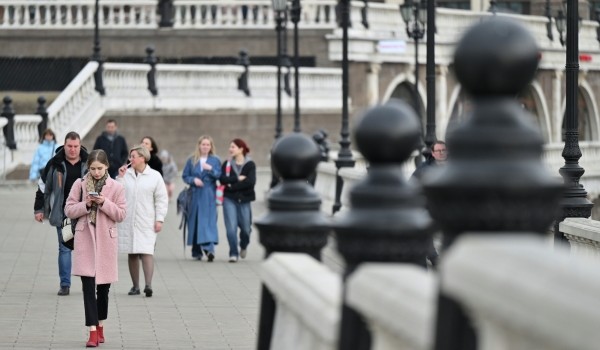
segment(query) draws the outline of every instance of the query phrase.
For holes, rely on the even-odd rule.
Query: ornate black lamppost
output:
[[[350,147],[349,130],[349,112],[348,108],[349,86],[348,57],[348,28],[350,25],[350,4],[349,0],[339,0],[338,6],[340,17],[340,24],[342,28],[342,116],[340,137],[340,149],[337,158],[335,162],[336,166],[336,186],[335,201],[332,210],[334,214],[341,209],[341,195],[343,187],[343,180],[339,173],[341,168],[348,167],[353,167],[355,163]]]
[[[436,117],[435,78],[435,5],[435,0],[427,0],[427,22],[432,30],[427,30],[427,42],[426,46],[427,50],[426,59],[426,72],[427,94],[427,115],[425,139],[426,148],[425,153],[426,157],[431,157],[431,153],[432,147],[436,140]]]
[[[37,111],[36,109],[36,114],[40,115],[42,117],[42,121],[38,124],[38,132],[40,139],[42,138],[43,134],[43,132],[47,129],[48,125],[48,114],[47,110],[45,106],[46,100],[44,96],[39,96],[37,100],[38,104]]]
[[[96,72],[94,73],[95,89],[101,96],[105,96],[105,89],[103,85],[103,61],[100,55],[100,51],[99,24],[99,0],[95,0],[94,25],[94,40],[93,53],[92,60],[97,62],[98,66]]]
[[[422,124],[421,111],[421,107],[418,89],[419,76],[418,53],[419,40],[423,38],[425,34],[428,17],[428,9],[425,4],[418,1],[406,0],[404,4],[400,5],[400,10],[402,18],[406,25],[406,32],[409,38],[413,39],[415,43],[415,73],[414,96],[415,103],[414,108]],[[430,144],[427,145],[431,146],[435,140],[435,135],[430,134]],[[426,157],[430,155],[430,151],[427,146],[423,152]],[[429,98],[429,89],[428,91],[428,107],[431,103],[435,104],[435,101],[430,101]],[[429,113],[428,114],[428,133],[430,128]],[[428,41],[428,57],[429,55],[430,45]],[[433,80],[435,77],[435,71],[432,74]],[[435,127],[433,124],[433,134],[435,133]],[[435,119],[435,114],[433,114],[433,119]],[[428,33],[428,39],[431,36]],[[433,36],[434,31],[431,31]],[[429,69],[427,73],[429,74]]]
[[[275,13],[277,40],[277,105],[275,135],[275,139],[277,139],[281,136],[282,130],[282,118],[281,95],[282,86],[281,81],[282,53],[282,32],[284,31],[285,25],[287,6],[287,0],[272,0],[272,6]]]
[[[301,9],[300,0],[292,0],[292,5],[290,11],[290,18],[294,25],[294,58],[295,80],[294,90],[295,96],[294,124],[293,132],[300,132],[301,128],[300,126],[299,87],[299,50],[298,27],[298,22],[300,21],[301,13]]]
[[[561,205],[562,212],[555,225],[555,242],[567,242],[566,237],[558,230],[558,223],[568,217],[581,217],[586,218],[590,217],[593,204],[587,198],[587,193],[579,181],[585,171],[578,162],[582,155],[579,145],[578,118],[578,84],[579,62],[578,35],[579,24],[578,5],[577,0],[567,0],[566,34],[566,87],[566,128],[564,136],[565,144],[562,155],[565,160],[565,164],[559,171],[564,181],[566,187]],[[559,28],[559,21],[557,17],[557,28],[560,34],[561,44],[564,44],[562,37],[562,32]]]
[[[156,82],[156,65],[158,60],[154,54],[155,50],[153,46],[148,46],[146,49],[146,53],[147,55],[144,61],[150,65],[150,69],[147,74],[148,89],[153,96],[157,96],[158,92]]]

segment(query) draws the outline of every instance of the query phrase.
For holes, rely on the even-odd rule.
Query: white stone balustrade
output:
[[[17,144],[17,149],[14,154],[14,161],[17,163],[27,163],[31,162],[34,153],[39,143],[39,138],[37,126],[42,121],[42,117],[39,115],[16,115],[15,118],[14,130],[15,140]]]
[[[556,350],[596,350],[600,341],[600,333],[597,328],[600,323],[600,299],[600,262],[572,257],[565,247],[550,248],[544,238],[532,233],[491,235],[487,232],[462,237],[447,251],[440,266],[440,280],[443,291],[463,305],[474,324],[478,338],[478,350],[516,350],[533,349]]]
[[[565,234],[565,236],[569,241],[572,255],[584,257],[589,257],[600,260],[600,222],[598,221],[584,218],[567,218],[559,224],[559,230]]]
[[[95,0],[0,0],[0,28],[5,29],[77,29],[86,28],[90,29],[94,27]],[[105,28],[138,29],[157,28],[156,6],[157,1],[149,0],[102,0],[100,4],[99,19],[100,27]]]
[[[274,14],[271,8],[272,4],[271,0],[209,0],[205,1],[185,0],[177,0],[173,3],[175,7],[174,28],[245,28],[266,29],[273,30],[275,26]],[[298,28],[334,28],[336,24],[335,12],[334,7],[337,1],[331,0],[304,0],[301,4],[301,17]],[[330,16],[325,16],[327,11]]]
[[[341,310],[341,277],[328,269],[327,267],[306,254],[282,253],[274,253],[263,264],[260,273],[262,281],[272,294],[276,302],[276,312],[271,344],[271,349],[302,350],[332,350],[336,349]]]
[[[365,319],[372,336],[372,350],[428,350],[432,348],[434,335],[433,331],[436,314],[437,283],[435,276],[421,267],[405,264],[363,264],[349,277],[347,285],[347,304],[360,313]]]

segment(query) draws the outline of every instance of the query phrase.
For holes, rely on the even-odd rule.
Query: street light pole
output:
[[[98,66],[96,72],[94,73],[95,89],[101,96],[105,96],[105,89],[103,85],[103,61],[100,55],[100,51],[99,24],[99,0],[95,0],[94,25],[94,42],[92,60],[98,62]]]
[[[579,145],[578,118],[578,81],[579,65],[578,32],[579,20],[577,0],[567,0],[566,34],[566,117],[565,144],[562,155],[565,160],[565,164],[559,171],[564,180],[565,188],[562,204],[562,213],[560,219],[556,221],[555,230],[555,242],[563,242],[568,243],[565,237],[559,230],[559,222],[568,217],[590,217],[593,204],[587,198],[587,193],[579,181],[585,171],[578,162],[582,155]]]
[[[417,115],[422,126],[421,106],[418,89],[419,76],[418,55],[419,40],[423,38],[425,34],[426,25],[430,16],[435,16],[429,13],[429,6],[425,6],[419,2],[414,2],[411,0],[406,0],[404,4],[400,5],[400,10],[402,18],[406,25],[406,32],[408,37],[413,39],[415,43],[415,63],[414,106]],[[429,111],[430,107],[428,107],[427,133],[430,137],[428,146],[432,145],[435,140],[435,110]],[[429,39],[430,35],[432,36],[436,33],[433,30],[431,34],[428,33],[428,49],[427,79],[435,79],[435,68],[433,62],[433,52],[430,64],[430,51],[434,48],[430,48]],[[429,100],[431,94],[430,89],[435,87],[432,82],[431,87],[428,80],[428,106],[430,105]],[[421,154],[430,156],[432,154],[426,148]],[[433,112],[433,121],[430,121],[430,112]],[[435,99],[435,93],[433,89],[433,99]],[[431,0],[431,6],[434,6],[433,0]],[[434,106],[436,101],[431,101]],[[434,7],[430,12],[434,13]],[[431,127],[434,131],[430,132]],[[422,135],[425,134],[422,129]],[[417,165],[420,163],[417,159]],[[434,39],[431,40],[433,45]]]
[[[432,147],[436,140],[436,117],[435,70],[435,0],[427,0],[427,21],[430,30],[427,30],[427,40],[426,71],[427,95],[427,119],[425,141],[426,148],[424,154],[427,159],[431,159],[431,155]]]
[[[295,95],[294,125],[294,132],[301,132],[300,123],[299,90],[299,50],[298,27],[298,23],[300,19],[301,11],[300,0],[292,0],[292,6],[290,11],[291,19],[294,24],[294,57],[295,79],[294,89]]]
[[[348,28],[350,24],[350,5],[349,0],[339,0],[338,7],[339,5],[340,22],[342,29],[342,119],[340,135],[341,137],[339,142],[340,146],[337,158],[335,162],[336,166],[336,186],[335,201],[332,209],[333,215],[341,209],[341,195],[343,187],[343,180],[339,173],[341,168],[348,167],[353,167],[355,163],[350,147],[349,118],[349,109],[348,105],[349,89],[348,54]]]

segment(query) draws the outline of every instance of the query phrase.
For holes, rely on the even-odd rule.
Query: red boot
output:
[[[97,326],[98,340],[99,343],[104,343],[105,341],[103,330],[103,326]]]
[[[94,331],[90,331],[89,338],[89,339],[86,344],[86,347],[98,347],[99,344],[98,339],[98,334],[97,330],[92,330]]]

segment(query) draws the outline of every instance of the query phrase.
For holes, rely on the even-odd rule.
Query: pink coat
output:
[[[82,192],[84,199],[87,194],[84,180],[80,179],[74,183],[65,206],[65,215],[70,218],[79,218],[76,227],[72,267],[72,274],[78,276],[96,277],[96,284],[104,284],[116,282],[118,278],[118,247],[117,222],[123,221],[126,215],[126,202],[124,188],[121,184],[108,177],[101,193],[105,198],[104,204],[98,209],[95,226],[90,223],[88,217],[89,212],[84,201],[80,201]]]

